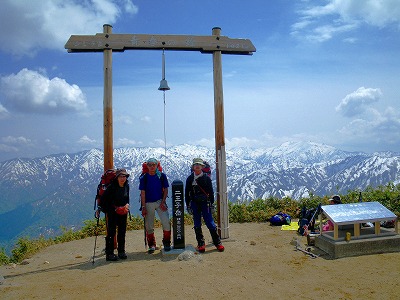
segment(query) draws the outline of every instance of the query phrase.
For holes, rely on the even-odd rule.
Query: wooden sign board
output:
[[[98,33],[95,35],[72,35],[65,45],[65,49],[68,49],[68,52],[101,52],[108,48],[113,51],[122,52],[131,49],[139,49],[157,50],[161,49],[170,50],[176,50],[199,51],[203,53],[211,53],[214,51],[220,51],[224,54],[235,54],[252,55],[256,50],[250,39],[232,39],[225,36],[218,36],[214,35],[210,36],[174,35],[158,35],[136,34],[114,34]]]

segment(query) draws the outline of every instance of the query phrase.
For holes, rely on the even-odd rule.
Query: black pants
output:
[[[107,214],[107,221],[106,254],[112,254],[114,249],[113,243],[116,232],[118,226],[117,242],[118,246],[117,245],[118,253],[125,252],[125,240],[127,224],[127,215],[120,215],[114,212],[112,212]]]

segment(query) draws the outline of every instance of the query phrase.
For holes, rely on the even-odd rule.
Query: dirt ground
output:
[[[95,237],[48,247],[28,260],[27,264],[10,265],[0,267],[0,299],[114,299],[119,296],[134,299],[276,299],[282,298],[307,299],[400,299],[400,252],[333,259],[317,249],[311,248],[320,257],[314,258],[294,249],[293,239],[299,239],[303,248],[306,248],[306,239],[297,235],[295,231],[281,231],[279,227],[273,227],[266,223],[235,224],[230,224],[229,238],[224,240],[225,252],[217,252],[211,241],[209,233],[205,230],[205,236],[209,243],[204,254],[185,255],[196,245],[192,228],[185,227],[187,251],[182,254],[165,254],[160,251],[148,255],[145,250],[142,230],[127,232],[127,260],[115,262],[106,262],[103,252],[104,244],[103,236],[98,237],[94,265],[92,260]],[[161,229],[156,229],[156,237],[161,241]]]

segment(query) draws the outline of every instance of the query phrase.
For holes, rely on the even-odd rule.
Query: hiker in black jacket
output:
[[[185,200],[188,212],[193,216],[195,234],[198,245],[197,250],[202,253],[205,252],[205,244],[201,226],[201,216],[210,232],[213,242],[213,243],[220,252],[224,251],[224,247],[221,242],[217,231],[217,227],[213,219],[212,213],[214,200],[214,196],[211,178],[204,173],[203,173],[202,169],[205,165],[203,160],[200,158],[195,158],[192,165],[193,171],[186,181],[185,192]]]
[[[106,261],[115,261],[119,259],[126,259],[127,257],[125,250],[125,239],[127,224],[127,215],[129,211],[129,186],[127,178],[130,176],[125,169],[117,169],[116,173],[116,177],[101,197],[101,206],[106,215],[107,232],[106,241]],[[118,257],[114,253],[114,240],[116,233],[116,228],[118,227],[117,241]]]

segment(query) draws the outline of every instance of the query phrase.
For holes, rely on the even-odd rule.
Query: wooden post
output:
[[[112,49],[105,48],[103,53],[104,69],[104,96],[103,100],[104,118],[103,122],[104,126],[104,171],[110,169],[114,167],[113,158],[113,124],[112,101]],[[112,32],[112,26],[104,23],[103,28],[103,33],[105,33],[107,38]]]
[[[222,82],[222,55],[221,51],[213,51],[213,69],[214,91],[214,101],[215,123],[215,134],[216,156],[216,169],[217,191],[218,226],[219,235],[223,239],[229,238],[229,223],[228,216],[229,218],[227,196],[226,173],[226,157],[225,148],[224,125],[223,89]],[[221,29],[217,27],[212,29],[212,34],[218,40],[220,35]]]

